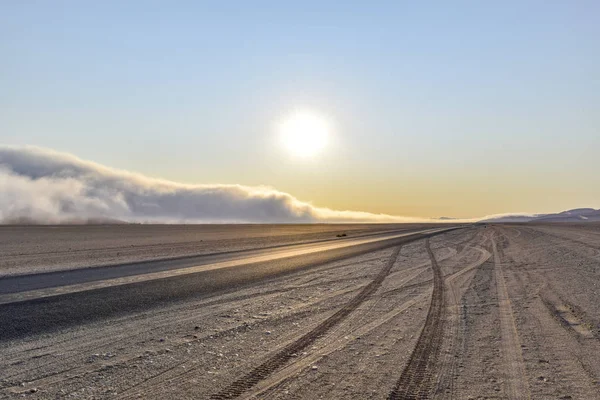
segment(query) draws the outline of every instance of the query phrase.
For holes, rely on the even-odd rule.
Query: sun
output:
[[[322,151],[327,144],[329,137],[329,124],[325,119],[314,113],[305,111],[299,111],[291,115],[284,120],[281,125],[281,136],[284,146],[293,154],[302,157],[310,157],[315,155]]]

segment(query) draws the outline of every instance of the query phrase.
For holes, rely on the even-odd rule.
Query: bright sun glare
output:
[[[325,119],[313,113],[307,112],[297,112],[284,120],[281,127],[281,133],[283,142],[285,146],[292,154],[304,157],[308,157],[313,156],[320,152],[327,144],[329,133],[329,125]]]

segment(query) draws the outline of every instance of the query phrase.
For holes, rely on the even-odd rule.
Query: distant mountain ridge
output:
[[[586,208],[579,208],[556,213],[532,215],[528,216],[522,215],[506,215],[498,217],[486,219],[479,222],[600,222],[600,209]]]

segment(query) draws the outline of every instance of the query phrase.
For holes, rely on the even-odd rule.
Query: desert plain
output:
[[[0,226],[0,398],[55,399],[59,398],[226,399],[600,399],[600,224],[592,223],[413,225],[294,225],[160,226],[152,225]]]

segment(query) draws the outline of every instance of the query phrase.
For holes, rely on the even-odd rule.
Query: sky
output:
[[[579,207],[600,208],[600,28],[600,3],[596,1],[504,1],[376,2],[276,1],[230,2],[134,1],[20,1],[0,2],[0,143],[6,145],[32,145],[74,155],[106,166],[184,184],[267,186],[319,207],[412,217],[474,217],[507,212],[544,213]],[[279,123],[296,110],[307,110],[329,122],[330,136],[325,149],[311,157],[297,157],[281,146]]]

